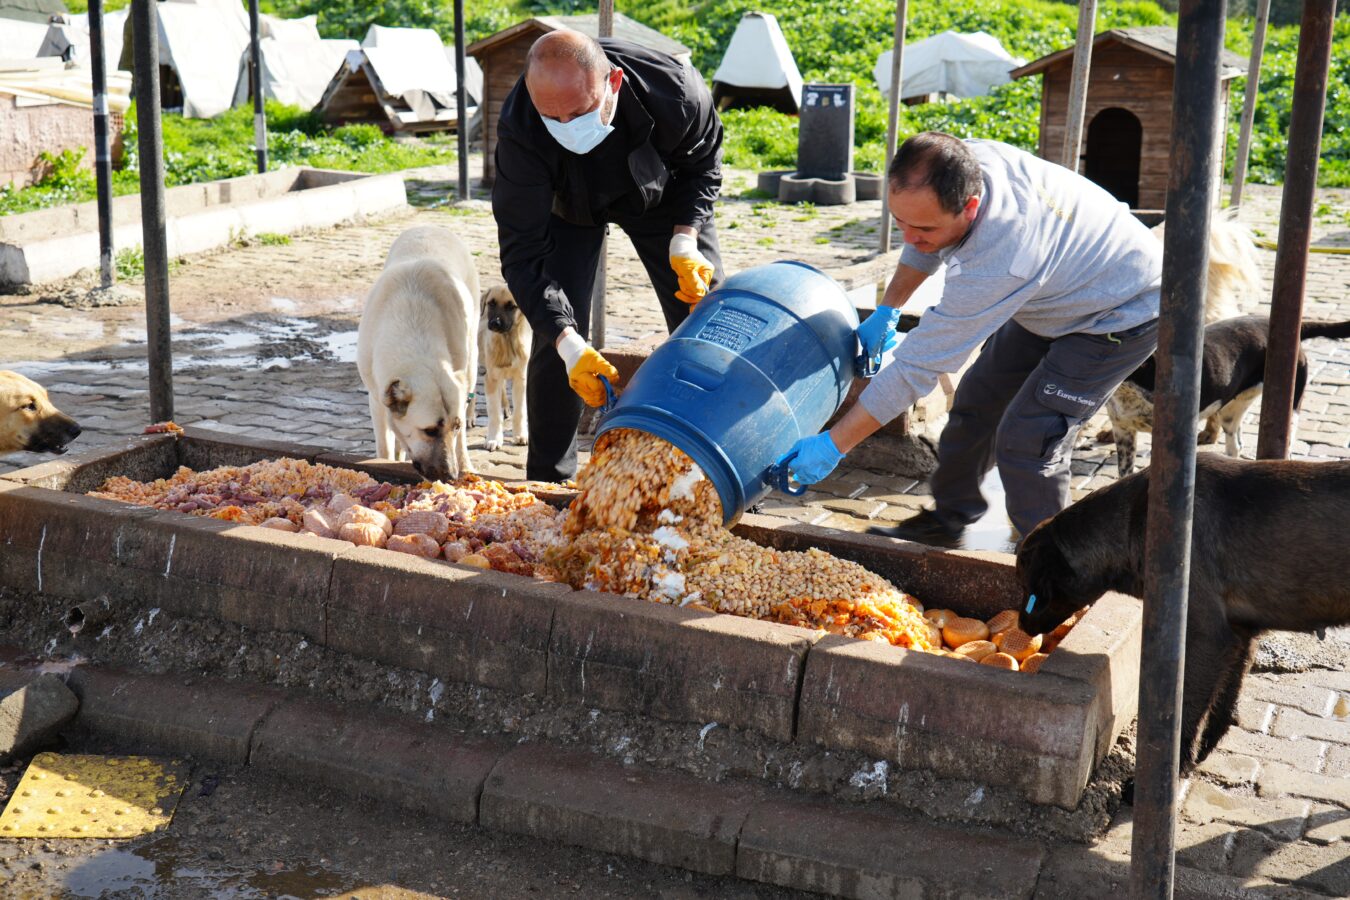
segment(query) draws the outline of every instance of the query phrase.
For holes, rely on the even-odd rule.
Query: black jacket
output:
[[[701,226],[710,220],[721,183],[722,128],[711,95],[699,74],[672,57],[626,41],[602,38],[601,44],[609,60],[624,71],[613,132],[591,152],[581,156],[566,150],[549,135],[520,78],[503,103],[498,125],[492,207],[498,224],[502,273],[536,334],[553,341],[565,327],[576,325],[570,301],[544,265],[552,246],[547,224],[553,213],[574,224],[603,224],[611,216],[660,216],[674,225]]]

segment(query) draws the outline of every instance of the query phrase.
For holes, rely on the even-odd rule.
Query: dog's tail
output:
[[[1315,338],[1345,339],[1350,337],[1350,321],[1341,322],[1302,322],[1300,333],[1300,340],[1307,340]]]
[[[1211,224],[1205,305],[1205,322],[1210,323],[1238,315],[1245,300],[1255,298],[1261,292],[1261,280],[1256,261],[1253,236],[1247,228],[1235,222],[1216,219]]]

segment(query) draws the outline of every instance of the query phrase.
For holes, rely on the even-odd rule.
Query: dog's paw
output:
[[[502,442],[499,438],[487,438],[484,442],[484,449],[487,451],[494,451],[500,449]]]
[[[528,445],[529,441],[529,437],[528,432],[512,436],[511,442],[515,445],[522,446]]]

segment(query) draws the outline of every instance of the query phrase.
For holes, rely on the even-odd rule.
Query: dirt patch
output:
[[[823,793],[854,802],[885,801],[945,822],[995,826],[1017,834],[1087,842],[1105,829],[1119,804],[1121,785],[1133,773],[1133,733],[1125,733],[1099,769],[1075,811],[1031,805],[1014,790],[898,769],[865,755],[776,742],[757,734],[712,723],[680,724],[560,703],[555,698],[512,695],[477,686],[442,682],[426,674],[331,651],[294,634],[255,631],[217,621],[178,617],[133,605],[121,605],[98,633],[71,635],[63,621],[71,603],[48,596],[19,595],[8,591],[0,593],[0,627],[27,650],[55,658],[82,657],[90,662],[113,664],[141,671],[242,679],[313,691],[333,700],[377,705],[460,732],[546,740],[578,747],[632,764],[679,770],[713,782],[742,777],[805,792]]]

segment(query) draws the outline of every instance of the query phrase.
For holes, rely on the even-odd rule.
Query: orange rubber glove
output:
[[[618,371],[578,334],[572,333],[565,336],[556,348],[567,369],[569,384],[588,406],[595,408],[602,406],[606,400],[606,392],[598,376],[604,375],[614,387],[619,383]]]
[[[698,250],[696,237],[678,232],[672,238],[669,249],[670,265],[678,277],[679,289],[676,293],[677,298],[692,306],[704,297],[709,289],[714,270],[713,264]]]

